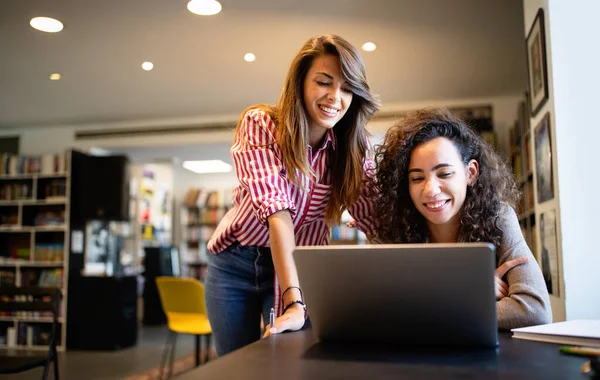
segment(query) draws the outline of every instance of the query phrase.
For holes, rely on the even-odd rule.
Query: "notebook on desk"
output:
[[[579,320],[574,320],[521,328],[512,329],[513,334],[513,338],[533,340],[561,344],[577,345],[586,346],[600,347],[600,320],[581,319]]]
[[[496,301],[494,288],[495,252],[493,245],[485,243],[457,243],[453,244],[418,244],[297,247],[293,254],[314,332],[319,341],[381,343],[408,345],[478,346],[497,347]]]

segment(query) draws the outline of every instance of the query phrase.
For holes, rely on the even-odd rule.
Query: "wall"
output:
[[[543,8],[545,13],[545,21],[546,47],[549,93],[549,98],[545,104],[535,116],[530,118],[531,132],[531,141],[534,141],[534,133],[535,127],[539,124],[546,112],[550,111],[550,128],[551,146],[555,153],[552,158],[552,167],[554,174],[554,189],[555,195],[553,200],[539,204],[536,190],[534,194],[536,221],[540,221],[540,215],[554,209],[556,217],[556,229],[558,262],[559,292],[558,296],[550,295],[550,299],[553,313],[553,322],[566,320],[566,312],[564,299],[565,291],[563,272],[561,229],[561,210],[558,202],[560,190],[557,185],[559,175],[556,164],[559,154],[554,148],[556,147],[556,140],[554,112],[554,90],[552,86],[553,80],[551,46],[551,37],[548,22],[548,0],[524,0],[524,38],[526,38],[539,8]],[[540,223],[536,223],[536,246],[541,247]],[[533,165],[533,169],[534,189],[537,189],[537,174],[536,165]],[[537,258],[541,256],[541,252],[534,252]],[[535,158],[535,150],[533,153]]]
[[[31,127],[16,129],[0,129],[0,136],[7,136],[20,135],[21,153],[26,154],[40,154],[56,152],[73,147],[88,151],[93,147],[112,148],[142,146],[159,146],[198,142],[199,143],[225,142],[231,143],[233,135],[232,130],[217,132],[199,132],[180,134],[143,135],[112,138],[105,138],[82,141],[75,140],[75,135],[77,131],[105,129],[125,129],[142,130],[146,127],[163,126],[166,132],[171,127],[186,125],[207,125],[221,123],[231,124],[233,129],[238,115],[223,115],[206,117],[153,120],[143,120],[132,122],[124,122],[100,124],[99,123],[62,126]],[[508,144],[508,129],[513,123],[516,116],[516,108],[521,94],[505,96],[424,101],[407,103],[385,104],[380,111],[387,113],[398,111],[412,110],[428,106],[456,106],[482,104],[492,104],[493,110],[494,126],[498,137],[501,150],[506,151]],[[380,132],[388,127],[391,120],[376,120],[370,124],[369,129],[376,133]]]
[[[166,131],[172,126],[198,124],[228,123],[235,126],[236,115],[226,116],[152,120],[142,120],[135,122],[110,123],[105,125],[91,124],[29,128],[14,130],[0,130],[0,135],[13,135],[17,133],[21,136],[21,153],[26,154],[40,154],[59,151],[72,147],[86,151],[96,148],[108,149],[115,148],[153,146],[165,146],[196,143],[200,144],[225,143],[230,144],[233,137],[233,130],[217,132],[200,132],[181,134],[169,134],[96,139],[84,141],[76,141],[74,135],[78,131],[103,128],[108,129],[143,129],[144,124],[149,127],[164,126]],[[517,95],[479,98],[471,98],[390,104],[383,104],[381,111],[387,114],[422,108],[428,106],[458,106],[484,104],[491,104],[493,108],[493,120],[499,143],[499,148],[506,153],[508,146],[508,130],[514,123],[518,103],[523,96]],[[187,190],[192,187],[203,187],[211,189],[233,188],[238,182],[234,173],[212,174],[199,175],[182,168],[179,164],[173,164],[173,180],[174,204],[179,206]],[[380,141],[385,131],[392,123],[393,119],[376,119],[369,124],[368,129],[374,134],[373,143]],[[174,243],[178,243],[181,233],[178,229],[179,221],[179,207],[175,206],[173,213],[173,233]]]
[[[525,37],[528,32],[538,9],[543,8],[545,13],[546,45],[549,91],[549,100],[530,123],[534,128],[546,113],[550,112],[550,124],[555,192],[555,198],[536,206],[536,217],[549,210],[556,210],[558,228],[559,272],[561,278],[560,297],[551,297],[555,321],[583,318],[600,318],[600,304],[597,300],[596,290],[600,288],[600,277],[598,271],[600,260],[595,239],[598,209],[593,200],[593,192],[600,186],[600,181],[594,173],[600,132],[595,124],[589,120],[590,110],[597,108],[597,89],[600,84],[600,77],[597,73],[598,52],[590,47],[597,45],[596,15],[600,12],[600,3],[593,0],[580,0],[568,2],[557,0],[524,0]]]
[[[549,33],[551,37],[552,76],[554,102],[555,144],[558,158],[557,164],[562,236],[563,268],[565,288],[565,307],[567,319],[586,318],[600,318],[600,304],[597,292],[600,287],[600,277],[597,272],[600,267],[600,256],[596,239],[598,206],[594,206],[594,191],[600,187],[600,179],[595,175],[600,132],[597,122],[590,121],[590,114],[598,105],[598,89],[600,85],[600,76],[598,72],[598,48],[589,48],[598,44],[597,16],[600,12],[600,2],[593,0],[578,0],[567,3],[561,1],[549,0]]]
[[[186,126],[197,126],[230,124],[234,127],[236,119],[239,115],[222,115],[218,116],[203,116],[182,118],[152,119],[122,122],[100,123],[92,123],[65,125],[56,125],[16,128],[0,128],[0,136],[20,136],[20,153],[25,154],[39,154],[52,153],[73,147],[87,151],[94,146],[101,147],[124,147],[158,145],[170,145],[183,142],[191,143],[196,142],[231,141],[232,137],[231,131],[213,132],[193,132],[173,134],[143,135],[112,138],[104,138],[82,141],[75,140],[75,133],[80,131],[101,130],[113,129],[120,130],[142,131],[147,128],[161,127],[167,132],[170,128]]]
[[[589,318],[600,318],[600,304],[597,290],[600,289],[600,277],[597,272],[600,267],[600,256],[596,239],[599,207],[595,206],[594,193],[600,186],[600,179],[596,174],[598,143],[600,139],[600,128],[592,113],[598,106],[598,89],[600,85],[600,76],[598,72],[598,49],[591,46],[598,46],[597,16],[600,12],[600,3],[596,0],[577,0],[568,2],[549,0],[549,29],[552,40],[551,46],[554,102],[554,120],[558,161],[558,181],[562,236],[563,266],[565,289],[566,319]]]
[[[394,112],[398,112],[414,110],[426,107],[453,107],[473,105],[484,105],[491,104],[493,109],[493,121],[494,129],[497,135],[499,150],[504,153],[508,153],[509,135],[509,130],[514,124],[516,118],[518,103],[523,99],[523,94],[516,94],[512,95],[481,98],[471,98],[444,100],[432,100],[424,102],[411,102],[392,104],[383,104],[381,112],[387,114]],[[375,135],[374,141],[379,142],[382,136],[393,121],[392,119],[376,119],[370,123],[368,127],[369,131]],[[528,84],[524,83],[523,86],[524,90]]]

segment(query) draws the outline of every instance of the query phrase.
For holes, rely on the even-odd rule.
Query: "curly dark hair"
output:
[[[520,197],[512,171],[497,153],[473,130],[462,120],[454,116],[446,109],[423,109],[406,115],[403,119],[395,123],[387,132],[383,144],[376,147],[375,159],[377,168],[374,185],[379,195],[376,205],[377,218],[379,222],[377,238],[382,243],[419,243],[426,242],[429,236],[426,220],[415,207],[410,197],[408,183],[408,170],[412,151],[419,145],[438,137],[448,138],[457,149],[465,166],[473,159],[479,163],[479,175],[476,181],[468,187],[461,217],[458,240],[462,242],[489,242],[499,248],[503,233],[498,226],[498,220],[503,207],[509,206],[514,208]]]

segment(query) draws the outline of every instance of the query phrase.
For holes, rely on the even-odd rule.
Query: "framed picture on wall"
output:
[[[530,104],[531,115],[533,116],[537,114],[549,97],[548,86],[547,69],[546,48],[544,22],[544,13],[541,7],[537,13],[526,39],[528,71],[529,84]]]
[[[535,137],[535,153],[536,169],[537,193],[538,203],[542,203],[554,198],[553,174],[552,165],[552,154],[550,130],[550,114],[546,113],[534,130]]]
[[[540,241],[541,245],[540,250],[540,265],[547,289],[549,293],[555,296],[559,296],[558,253],[558,248],[556,228],[556,215],[555,210],[550,210],[540,215]]]

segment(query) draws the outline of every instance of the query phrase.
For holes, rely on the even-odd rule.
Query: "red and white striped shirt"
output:
[[[331,128],[327,133],[325,140],[321,147],[314,154],[309,144],[307,148],[311,166],[316,175],[316,181],[310,181],[308,177],[300,175],[301,182],[308,190],[304,191],[289,180],[284,162],[284,155],[275,138],[275,124],[267,113],[259,109],[251,109],[245,115],[231,150],[234,167],[240,183],[233,191],[233,206],[220,222],[208,244],[208,251],[215,253],[221,252],[237,240],[244,246],[270,246],[269,231],[266,222],[268,217],[278,211],[288,209],[291,215],[295,234],[295,242],[297,246],[315,245],[328,245],[330,236],[330,230],[326,223],[325,214],[330,192],[331,174],[328,168],[329,156],[335,148],[335,137]],[[366,188],[361,194],[357,202],[349,208],[349,212],[357,222],[357,227],[368,234],[374,234],[374,201],[366,195]],[[372,173],[374,165],[371,159],[366,159],[365,164],[365,176]],[[276,310],[280,310],[278,289],[276,285]]]

